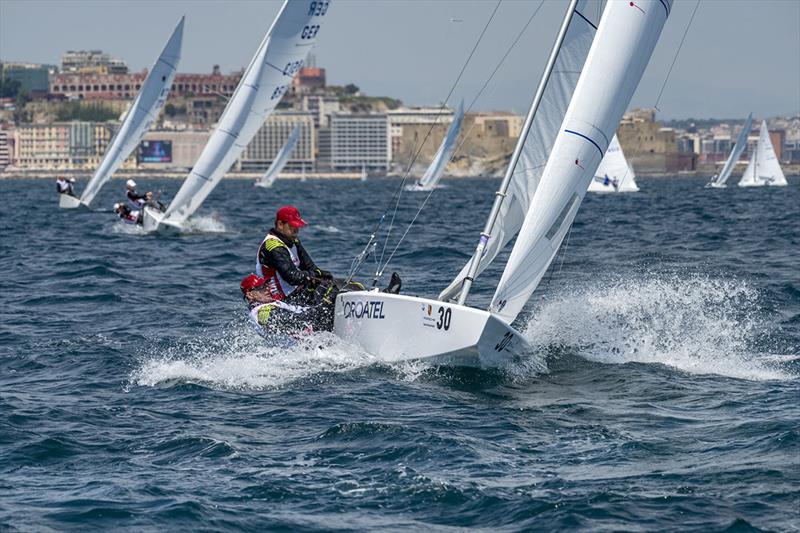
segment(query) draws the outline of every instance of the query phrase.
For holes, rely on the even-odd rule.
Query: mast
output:
[[[534,118],[543,97],[546,85],[555,64],[557,56],[565,37],[577,4],[579,0],[571,0],[544,71],[513,153],[500,187],[496,194],[493,206],[471,261],[467,275],[464,280],[462,289],[458,299],[458,305],[464,305],[479,267],[481,258],[491,235],[494,226],[513,176],[514,170],[523,148]]]

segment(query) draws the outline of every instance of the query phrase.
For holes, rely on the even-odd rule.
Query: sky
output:
[[[786,116],[800,114],[800,0],[702,0],[689,27],[696,0],[675,0],[672,12],[630,107],[652,107],[658,102],[659,118],[738,118],[753,112],[755,117]],[[269,0],[0,0],[0,60],[60,64],[61,55],[69,49],[100,49],[126,61],[133,71],[150,67],[182,14],[187,16],[180,72],[210,72],[215,63],[226,73],[247,65],[282,3]],[[355,83],[365,94],[396,97],[408,105],[438,105],[446,98],[480,33],[497,4],[497,0],[334,0],[314,51],[317,65],[326,69],[329,84]],[[544,0],[543,5],[474,108],[480,110],[508,110],[525,115],[566,8],[567,0]],[[541,0],[503,0],[448,103],[456,105],[459,99],[472,100]],[[667,75],[688,25],[689,30],[671,73]]]

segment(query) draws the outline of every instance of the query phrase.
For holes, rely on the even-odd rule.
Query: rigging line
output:
[[[544,4],[544,0],[542,0],[512,42],[494,69],[465,111],[465,114],[470,111],[487,87],[510,53],[517,44],[529,26]],[[435,189],[432,189],[426,196],[417,212],[404,233],[393,250],[380,272],[381,275],[393,257],[395,253],[432,195]],[[477,123],[473,121],[460,143],[453,152],[448,162],[452,161],[465,143]],[[383,261],[383,253],[380,260]]]
[[[677,60],[692,23],[700,4],[700,0],[697,0],[696,4],[686,28],[666,77],[659,93],[654,107],[658,110],[658,105],[666,86],[674,66],[675,66]]]
[[[489,26],[500,6],[503,0],[498,0],[490,16],[482,30],[471,51],[460,71],[447,96],[443,102],[434,122],[430,127],[420,146],[419,150],[414,156],[407,169],[395,194],[396,201],[394,210],[381,254],[380,260],[382,262],[385,252],[402,195],[403,188],[413,165],[420,154],[424,145],[438,121],[447,103],[459,82],[478,47]]]

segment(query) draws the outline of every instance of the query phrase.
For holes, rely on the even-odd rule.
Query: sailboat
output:
[[[786,186],[788,183],[777,159],[769,134],[766,121],[762,119],[759,138],[755,149],[751,155],[750,162],[737,186],[743,187],[764,186]]]
[[[742,153],[746,147],[749,134],[752,127],[752,114],[749,114],[732,150],[719,175],[713,177],[710,182],[706,185],[706,188],[725,188],[728,180]]]
[[[571,1],[483,233],[463,276],[456,277],[455,290],[445,289],[438,300],[372,291],[343,293],[337,297],[334,320],[334,333],[388,362],[421,358],[435,363],[485,367],[501,366],[516,357],[529,353],[530,347],[524,337],[511,325],[542,279],[570,227],[590,183],[649,60],[672,6],[672,0],[608,1],[598,25],[591,19],[584,0]],[[510,240],[518,228],[519,234],[488,310],[465,305],[474,279],[487,264],[485,257],[495,253],[495,240]],[[522,220],[516,219],[523,204]],[[509,195],[515,198],[509,210]],[[547,159],[542,170],[542,157]]]
[[[146,207],[144,211],[143,227],[146,232],[160,232],[175,233],[181,231],[187,220],[201,205],[241,154],[274,109],[290,85],[295,75],[303,66],[308,53],[312,49],[332,0],[285,0],[244,74],[203,151],[176,195],[164,213]]]
[[[284,145],[278,153],[265,173],[255,184],[255,186],[266,188],[271,187],[278,175],[284,168],[299,139],[302,127],[302,124],[297,124],[292,131]]]
[[[409,186],[406,190],[413,191],[429,191],[435,189],[443,174],[445,169],[451,158],[456,147],[456,143],[464,117],[463,100],[459,105],[452,122],[442,142],[431,163],[422,177],[414,184]]]
[[[604,157],[601,162],[589,187],[587,192],[638,192],[639,189],[635,181],[635,173],[625,157],[616,134],[615,134]]]
[[[59,203],[60,208],[76,208],[82,206],[88,208],[103,185],[109,181],[113,174],[138,145],[144,135],[155,121],[167,98],[180,60],[184,22],[182,17],[141,87],[137,96],[126,115],[119,130],[113,139],[101,162],[80,198],[62,194]]]

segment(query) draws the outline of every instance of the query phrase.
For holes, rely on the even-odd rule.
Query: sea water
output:
[[[290,349],[269,348],[248,326],[238,282],[254,269],[256,249],[280,205],[295,204],[309,223],[301,238],[318,265],[343,276],[400,184],[397,180],[344,181],[280,180],[269,190],[244,181],[225,181],[212,193],[184,236],[154,237],[115,219],[109,207],[123,195],[122,181],[111,181],[94,206],[105,213],[59,210],[52,182],[0,180],[0,270],[0,530],[318,530],[496,528],[511,530],[797,530],[800,526],[800,185],[794,178],[786,188],[704,190],[701,178],[640,179],[640,193],[587,196],[562,250],[517,324],[534,347],[527,359],[495,372],[437,367],[421,362],[388,365],[329,334],[318,334]],[[495,179],[445,180],[397,250],[379,285],[395,270],[403,277],[403,293],[433,296],[451,280],[473,250],[497,186]],[[404,192],[386,246],[381,238],[376,255],[389,257],[425,194]],[[471,304],[487,304],[507,253],[477,281]],[[140,187],[174,194],[180,182],[140,179]],[[370,256],[358,276],[370,284],[377,263]]]

